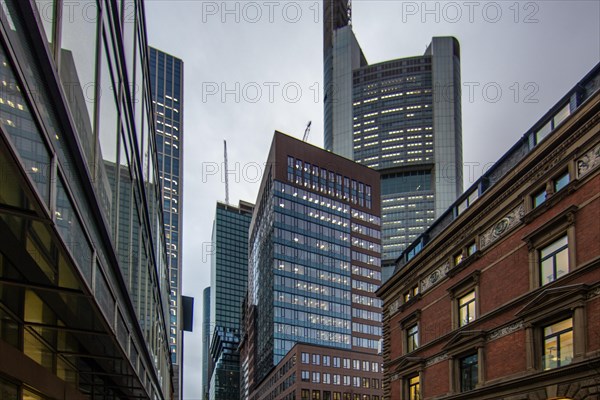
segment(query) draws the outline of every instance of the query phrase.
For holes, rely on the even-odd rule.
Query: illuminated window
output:
[[[543,357],[543,369],[546,370],[567,365],[571,363],[573,356],[573,321],[571,317],[567,319],[545,327],[543,331],[544,338]]]

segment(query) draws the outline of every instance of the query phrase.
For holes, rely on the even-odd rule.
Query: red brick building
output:
[[[600,123],[600,69],[599,65],[558,103],[433,225],[400,258],[394,275],[377,292],[384,302],[384,399],[600,399]]]

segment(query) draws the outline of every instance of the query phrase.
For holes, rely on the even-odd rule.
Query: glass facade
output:
[[[240,396],[240,358],[238,348],[240,341],[242,303],[247,289],[248,261],[248,231],[252,215],[252,205],[241,201],[238,207],[217,202],[216,213],[213,228],[212,251],[210,331],[212,335],[210,346],[210,354],[214,367],[210,376],[209,399],[237,400]]]
[[[129,7],[126,21],[122,10],[112,1],[90,0],[71,4],[58,0],[28,2],[5,0],[0,11],[0,81],[0,180],[0,352],[15,361],[8,370],[0,368],[0,385],[10,398],[169,398],[172,390],[167,332],[168,298],[167,262],[153,137],[148,133],[154,131],[150,109],[146,41],[143,2],[119,2],[121,7]],[[137,94],[126,89],[131,82],[137,82]]]
[[[263,178],[263,189],[259,195],[262,201],[254,215],[250,231],[249,300],[257,309],[256,334],[260,339],[255,344],[256,374],[259,381],[275,366],[279,364],[296,343],[301,343],[373,354],[377,352],[381,330],[381,303],[374,293],[381,281],[380,239],[378,233],[381,222],[374,210],[372,182],[363,182],[364,177],[357,172],[351,173],[335,164],[336,156],[311,146],[323,159],[318,162],[303,161],[293,153],[302,154],[304,143],[298,142],[299,149],[285,148],[287,164],[279,179]],[[314,354],[312,360],[320,360],[320,355]]]
[[[424,56],[400,59],[367,66],[353,70],[353,148],[354,160],[382,172],[383,260],[394,260],[462,193],[462,140],[460,120],[456,115],[460,116],[460,66],[458,44],[453,38],[433,38],[432,42]]]
[[[171,360],[174,365],[176,380],[176,392],[179,396],[180,365],[181,355],[178,350],[181,342],[181,320],[182,246],[183,170],[183,61],[154,48],[149,47],[149,71],[152,93],[152,104],[154,113],[155,133],[154,137],[156,146],[158,174],[162,191],[162,203],[166,251],[169,276],[169,344]],[[135,86],[134,93],[138,90]]]
[[[399,59],[368,65],[349,23],[349,1],[324,1],[324,15],[330,16],[324,20],[324,74],[325,90],[324,113],[325,121],[324,136],[326,149],[379,171],[382,175],[382,224],[383,246],[382,258],[386,265],[393,263],[407,246],[414,242],[462,193],[462,150],[460,52],[457,40],[450,37],[434,37],[423,56]]]

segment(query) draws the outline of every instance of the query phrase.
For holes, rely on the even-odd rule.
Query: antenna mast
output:
[[[229,204],[229,191],[228,172],[228,165],[227,148],[227,144],[225,139],[224,141],[224,166],[225,186],[225,202],[228,206]]]

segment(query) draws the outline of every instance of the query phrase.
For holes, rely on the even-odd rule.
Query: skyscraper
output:
[[[394,261],[462,192],[462,141],[460,83],[460,51],[458,41],[450,37],[434,37],[423,56],[397,59],[369,65],[352,31],[349,1],[325,0],[324,15],[329,17],[324,21],[325,127],[325,148],[381,172],[383,261],[387,265]]]
[[[212,375],[208,375],[209,387],[209,399],[214,400],[236,400],[240,398],[239,390],[240,376],[239,352],[241,316],[243,299],[247,289],[248,257],[248,230],[252,215],[253,205],[240,200],[238,207],[222,203],[217,203],[215,218],[213,226],[212,243],[210,319],[210,356],[213,364]]]
[[[180,398],[181,390],[179,383],[181,376],[181,355],[179,349],[181,342],[181,323],[182,239],[183,181],[183,61],[162,51],[149,47],[150,80],[152,89],[152,99],[155,121],[155,142],[157,154],[159,179],[163,195],[163,216],[170,286],[169,301],[169,344],[171,357],[174,368],[176,398]]]
[[[248,399],[277,398],[281,399],[310,398],[334,399],[355,395],[378,399],[381,394],[379,376],[381,358],[378,352],[381,333],[381,301],[373,293],[381,282],[380,253],[380,232],[379,173],[344,158],[275,131],[250,227],[248,285],[248,297],[246,307],[246,328],[242,346],[244,355],[242,387],[248,388]]]
[[[0,397],[12,399],[50,398],[54,399],[115,398],[171,399],[173,386],[168,344],[168,274],[165,240],[162,227],[162,205],[154,143],[154,123],[150,108],[150,88],[143,2],[98,2],[35,2],[6,0],[0,10],[0,262]]]
[[[210,349],[210,339],[212,330],[210,328],[210,310],[211,288],[207,286],[203,291],[203,304],[202,327],[202,388],[203,394],[202,400],[208,400],[209,382],[209,377],[211,376]]]

